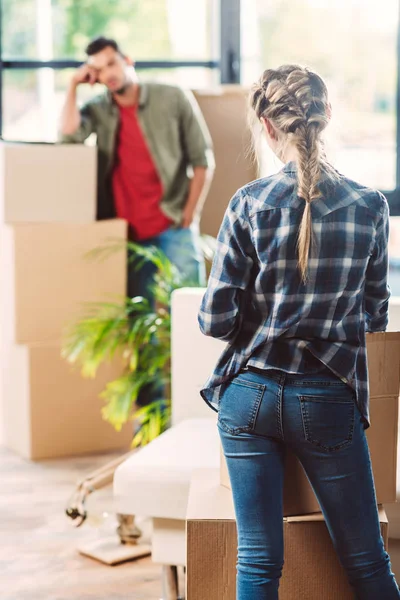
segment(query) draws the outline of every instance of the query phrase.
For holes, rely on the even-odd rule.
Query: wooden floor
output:
[[[0,447],[0,600],[158,600],[161,596],[161,568],[146,559],[113,567],[105,566],[98,562],[84,557],[77,552],[77,547],[85,542],[114,531],[115,523],[112,514],[112,496],[110,488],[92,496],[88,506],[90,518],[82,528],[76,530],[64,514],[65,506],[77,480],[113,457],[107,456],[48,461],[33,463],[21,459]],[[391,554],[393,570],[400,582],[400,540],[391,540],[389,550]],[[146,523],[142,523],[146,536]]]
[[[22,460],[10,452],[0,448],[0,600],[156,600],[162,597],[161,588],[161,569],[148,558],[114,567],[105,566],[98,562],[80,555],[76,550],[77,546],[114,530],[114,521],[112,514],[111,489],[95,493],[89,504],[90,520],[79,529],[75,529],[64,513],[69,496],[73,490],[75,482],[93,469],[107,462],[111,457],[96,457],[49,461],[34,463]]]

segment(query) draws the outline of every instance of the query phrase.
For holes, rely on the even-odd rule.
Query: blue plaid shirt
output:
[[[201,304],[199,322],[202,333],[228,342],[211,376],[201,391],[203,398],[217,411],[222,387],[243,368],[279,369],[289,373],[307,373],[310,362],[322,363],[354,389],[358,405],[367,427],[369,423],[368,394],[368,379],[365,332],[385,331],[387,324],[390,291],[387,284],[388,260],[387,254],[389,213],[386,198],[379,192],[362,186],[340,175],[337,182],[322,178],[320,189],[323,197],[311,203],[314,242],[306,283],[302,282],[297,263],[297,238],[305,202],[296,193],[296,163],[290,162],[276,175],[257,180],[241,188],[233,197],[227,209],[219,232],[217,248],[207,289]]]

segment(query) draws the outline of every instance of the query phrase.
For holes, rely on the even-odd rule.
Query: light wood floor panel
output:
[[[64,514],[65,505],[76,481],[94,469],[110,460],[113,456],[102,456],[57,460],[33,463],[20,459],[12,453],[0,448],[0,599],[7,600],[156,600],[161,597],[161,568],[147,559],[114,567],[109,567],[80,555],[76,549],[80,543],[99,537],[99,528],[96,524],[96,516],[100,526],[100,533],[114,530],[114,523],[111,517],[101,521],[100,516],[107,510],[112,511],[111,489],[94,493],[89,505],[90,522],[76,530]]]

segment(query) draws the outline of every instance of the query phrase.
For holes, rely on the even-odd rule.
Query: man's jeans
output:
[[[173,265],[177,267],[184,283],[194,286],[204,286],[206,280],[204,259],[200,245],[200,236],[198,226],[194,224],[189,228],[172,228],[168,229],[158,236],[141,242],[140,245],[146,247],[155,246],[163,252]],[[155,300],[151,290],[157,270],[154,264],[150,262],[146,262],[138,269],[135,261],[128,261],[128,288],[127,292],[129,297],[142,296],[148,299],[151,306],[155,306]],[[147,405],[164,397],[163,387],[152,387],[146,386],[140,391],[137,401],[138,406]]]
[[[154,246],[161,250],[166,256],[178,269],[185,283],[201,286],[205,286],[205,264],[200,245],[200,236],[197,224],[193,225],[189,228],[169,228],[158,236],[140,242],[140,245],[146,247]],[[142,296],[148,299],[152,305],[155,299],[151,293],[150,288],[153,283],[156,272],[156,268],[152,263],[147,262],[138,270],[135,261],[129,263],[128,274],[128,297]]]
[[[283,527],[282,523],[284,459],[286,447],[290,448],[299,458],[316,493],[337,553],[345,569],[356,598],[363,600],[386,600],[399,599],[400,595],[381,536],[370,457],[362,421],[351,389],[327,371],[309,375],[294,375],[276,371],[259,371],[245,368],[224,390],[221,397],[218,424],[232,486],[238,530],[238,555],[237,600],[277,600],[279,583],[283,565]]]

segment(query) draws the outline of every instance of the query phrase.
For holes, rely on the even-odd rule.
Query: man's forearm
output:
[[[202,208],[210,187],[213,175],[213,170],[205,167],[194,167],[194,174],[190,184],[189,193],[185,207],[186,210],[194,213]]]
[[[80,125],[81,119],[80,113],[77,105],[77,101],[76,86],[71,84],[68,89],[66,100],[61,115],[60,130],[63,135],[72,135],[76,132]]]

